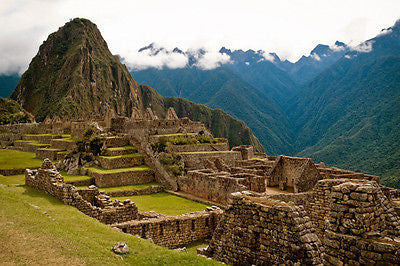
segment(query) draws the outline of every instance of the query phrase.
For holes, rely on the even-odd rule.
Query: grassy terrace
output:
[[[72,175],[68,174],[64,171],[60,171],[60,174],[64,177],[64,181],[67,182],[69,182],[78,181],[91,179],[91,177],[82,175]]]
[[[107,148],[107,150],[112,151],[118,151],[133,150],[137,150],[137,148],[133,146],[124,146],[120,147],[117,147]]]
[[[131,153],[133,154],[129,154],[114,156],[99,156],[100,158],[109,159],[123,158],[128,157],[139,157],[143,155],[139,153]]]
[[[52,140],[58,141],[73,142],[77,141],[76,140],[69,137],[68,138],[64,138],[54,139]]]
[[[0,152],[0,169],[17,169],[35,167],[41,166],[43,160],[36,158],[36,154],[33,152],[28,152],[15,150],[5,149],[1,149]]]
[[[179,152],[179,154],[201,154],[208,153],[212,154],[213,153],[233,153],[236,151],[197,151],[195,152]]]
[[[125,168],[109,169],[107,169],[100,167],[88,167],[87,169],[90,171],[98,173],[103,173],[105,174],[110,173],[127,172],[131,171],[135,171],[152,170],[146,165],[142,165],[138,166]]]
[[[19,175],[7,176],[4,176],[0,175],[0,184],[7,185],[13,185],[17,184],[20,185],[24,185],[25,183],[25,175],[23,174]]]
[[[38,143],[40,142],[37,140],[16,140],[16,142],[22,142],[27,143],[38,146],[48,146],[49,144]]]
[[[145,189],[150,187],[154,185],[157,186],[162,186],[161,184],[154,182],[149,182],[151,183],[147,183],[134,185],[121,186],[115,187],[99,188],[99,190],[108,192],[123,191],[132,191]],[[77,188],[87,188],[87,186],[77,186]]]
[[[0,258],[1,264],[66,265],[81,265],[85,264],[98,265],[217,265],[216,261],[210,260],[197,256],[192,252],[184,253],[159,247],[143,239],[119,232],[85,215],[72,206],[65,205],[60,201],[46,194],[25,186],[0,188],[0,240]],[[121,256],[115,255],[109,248],[118,241],[126,241],[130,249],[129,254]],[[55,222],[48,218],[44,211],[56,220]],[[41,209],[36,211],[30,204],[37,206]]]
[[[122,201],[126,199],[131,199],[137,206],[140,211],[153,211],[167,215],[173,216],[192,212],[197,211],[202,211],[208,206],[203,204],[185,199],[180,197],[163,192],[154,194],[146,195],[134,196],[120,197],[112,197],[113,200],[117,199]]]
[[[196,133],[176,133],[172,134],[168,134],[156,135],[152,135],[152,137],[172,137],[185,136],[189,135],[187,136],[193,136],[198,134]]]

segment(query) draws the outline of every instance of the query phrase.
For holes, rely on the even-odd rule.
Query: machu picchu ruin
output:
[[[256,153],[251,145],[242,145],[230,149],[227,139],[215,138],[204,125],[186,118],[178,118],[174,110],[170,108],[165,119],[154,116],[148,108],[142,116],[138,110],[133,117],[123,117],[110,112],[102,119],[95,119],[88,121],[63,121],[59,118],[47,119],[43,122],[1,126],[1,144],[4,148],[36,153],[36,157],[44,160],[42,166],[26,169],[0,169],[3,175],[25,174],[25,184],[60,199],[64,204],[73,206],[85,214],[125,233],[150,240],[155,244],[170,248],[177,248],[195,241],[209,241],[209,246],[198,250],[199,254],[213,258],[229,264],[327,264],[367,264],[376,262],[398,265],[400,213],[400,191],[379,184],[379,177],[314,163],[311,159],[285,156],[269,156],[263,153]],[[164,192],[189,200],[200,202],[207,206],[205,210],[172,216],[152,211],[141,211],[129,197],[140,195],[150,195]],[[60,172],[70,175],[80,175],[82,179],[68,180]],[[135,185],[144,186],[139,189],[131,189]],[[126,197],[122,202],[118,197]]]
[[[132,70],[123,56],[112,54],[98,27],[88,19],[74,18],[51,34],[42,44],[8,99],[0,98],[0,230],[0,264],[93,265],[222,265],[400,265],[400,189],[388,186],[386,177],[379,174],[398,170],[392,163],[396,153],[385,164],[375,163],[376,155],[364,154],[360,139],[375,138],[369,127],[375,123],[372,118],[357,125],[358,132],[346,124],[348,138],[333,133],[328,128],[320,129],[318,124],[334,118],[334,114],[315,122],[312,118],[314,110],[307,116],[299,116],[290,121],[274,104],[280,104],[290,111],[300,107],[285,103],[288,97],[301,98],[303,94],[281,94],[279,100],[262,100],[268,93],[252,89],[252,76],[242,82],[240,72],[245,71],[237,62],[227,61],[214,69],[201,69],[198,64],[208,51],[183,51],[177,48],[170,51],[152,44],[139,50],[155,57],[159,53],[188,56],[184,71],[176,79],[174,70],[157,67],[148,72],[142,69]],[[254,64],[281,65],[270,73],[282,77],[291,61],[281,61],[276,54],[266,54],[262,51],[232,51],[223,47],[217,55],[237,60],[258,60]],[[198,86],[207,88],[220,86],[226,89],[214,92],[196,90],[191,97],[212,98],[211,106],[181,98],[189,79],[195,83],[205,73],[211,77]],[[148,85],[137,83],[135,74],[143,78],[152,77],[173,91],[173,82],[177,83],[180,91],[178,96],[164,97]],[[336,48],[317,46],[328,53],[319,57],[340,56],[346,61],[356,57],[355,50],[336,42]],[[318,154],[340,157],[350,169],[319,160]],[[324,113],[333,101],[322,97],[308,100],[311,105],[318,101],[318,112]],[[331,134],[335,136],[328,141],[318,142],[307,138],[313,135]],[[367,147],[375,150],[387,148],[388,142],[384,138]],[[350,164],[361,161],[372,165],[365,168]],[[362,171],[383,166],[388,166],[387,171]],[[250,74],[261,80],[260,70],[251,70]],[[381,132],[392,132],[389,126],[377,126]],[[274,80],[270,81],[280,88],[282,80]],[[349,152],[357,148],[357,158]],[[252,63],[244,61],[243,65],[250,68]],[[237,85],[241,90],[228,90]],[[315,151],[321,145],[328,148]],[[234,76],[225,83],[225,77]],[[304,123],[304,129],[295,123]],[[312,55],[301,60],[311,60]]]

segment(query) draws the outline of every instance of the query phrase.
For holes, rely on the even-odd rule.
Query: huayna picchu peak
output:
[[[14,92],[11,94],[11,98],[19,102],[26,110],[34,115],[38,121],[42,121],[48,116],[59,116],[73,118],[83,118],[98,115],[104,115],[107,109],[112,109],[117,113],[123,115],[130,115],[133,107],[141,109],[142,105],[138,91],[138,85],[132,78],[125,65],[121,64],[118,58],[111,54],[106,43],[96,25],[86,19],[76,18],[67,23],[56,32],[51,34],[45,42],[41,45],[37,54],[32,60],[27,71],[22,76]]]

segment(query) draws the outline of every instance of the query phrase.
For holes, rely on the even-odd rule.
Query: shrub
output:
[[[95,132],[93,128],[91,127],[87,129],[86,129],[83,135],[84,139],[89,139],[93,136]]]
[[[94,136],[96,137],[91,138],[89,142],[89,149],[92,154],[93,152],[93,155],[99,155],[103,146],[103,140],[97,136]]]
[[[212,139],[211,137],[207,136],[200,136],[196,139],[201,143],[211,143]]]
[[[159,159],[160,163],[162,163],[165,169],[169,172],[176,176],[182,174],[184,167],[184,165],[181,160],[181,157],[178,155],[163,152],[163,153],[160,154]]]

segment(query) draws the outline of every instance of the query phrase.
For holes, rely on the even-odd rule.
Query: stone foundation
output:
[[[185,166],[185,168],[192,169],[201,169],[205,168],[204,164],[204,160],[208,160],[219,159],[223,160],[226,164],[230,165],[234,165],[235,162],[241,159],[241,153],[236,151],[223,151],[219,152],[215,151],[217,152],[187,152],[179,153],[179,154],[184,162]]]
[[[162,246],[170,248],[174,248],[196,241],[211,237],[214,230],[218,222],[218,219],[222,212],[220,209],[207,207],[206,211],[174,216],[169,216],[153,218],[111,225],[120,229],[124,232],[141,237],[141,238],[150,239],[156,244]]]
[[[137,156],[132,156],[111,158],[107,157],[100,156],[97,158],[103,168],[108,169],[110,169],[123,168],[136,166],[144,164],[144,160],[143,156],[139,155]]]

